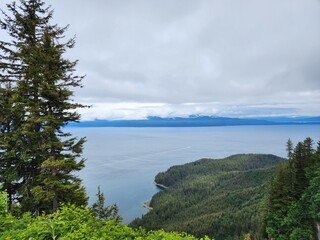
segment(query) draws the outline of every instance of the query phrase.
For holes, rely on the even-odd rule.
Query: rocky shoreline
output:
[[[147,209],[149,211],[153,210],[154,209],[150,206],[151,200],[147,200],[149,201],[145,201],[143,204],[143,207]],[[154,181],[154,183],[159,189],[163,190],[168,188],[168,187],[161,184],[159,184]]]

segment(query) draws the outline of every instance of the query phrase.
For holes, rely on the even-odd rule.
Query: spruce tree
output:
[[[9,198],[9,206],[14,200],[15,194],[20,185],[19,181],[20,179],[19,174],[22,168],[22,162],[20,157],[22,152],[21,145],[21,139],[18,137],[16,129],[20,126],[22,115],[22,110],[19,104],[14,104],[15,95],[14,91],[11,87],[11,84],[4,84],[0,82],[0,140],[0,182],[4,187],[8,194]]]
[[[292,159],[293,149],[293,144],[290,138],[289,138],[286,145],[287,155],[288,159],[290,160]]]
[[[303,142],[299,142],[293,150],[291,143],[287,144],[288,153],[290,153],[289,161],[279,166],[270,182],[265,205],[265,210],[263,222],[263,227],[267,233],[268,237],[274,239],[314,239],[316,232],[314,226],[319,223],[319,216],[320,202],[319,191],[320,187],[319,182],[320,170],[319,166],[320,153],[319,148],[320,144],[318,141],[318,147],[316,151],[313,147],[313,142],[311,138],[306,138]]]
[[[80,171],[84,166],[84,160],[76,160],[81,156],[84,138],[78,140],[63,128],[70,122],[79,121],[80,116],[75,110],[86,106],[73,102],[73,87],[81,87],[82,76],[75,75],[76,62],[64,58],[64,53],[69,49],[74,47],[75,41],[71,39],[63,42],[64,34],[68,27],[62,28],[50,23],[54,12],[41,0],[20,0],[19,6],[14,2],[7,5],[8,13],[2,12],[4,16],[0,21],[1,29],[7,32],[11,40],[6,42],[0,41],[0,94],[7,97],[1,99],[0,106],[4,109],[1,119],[0,152],[1,150],[0,180],[4,185],[10,196],[20,203],[23,211],[51,212],[56,210],[61,202],[67,202],[82,205],[86,204],[87,198],[80,179],[74,175],[74,171]]]
[[[293,176],[294,191],[294,195],[297,200],[300,198],[302,193],[306,187],[307,187],[308,183],[305,171],[308,163],[308,160],[305,147],[303,142],[299,142],[296,146],[294,150],[294,156],[292,160],[291,167],[292,172]]]
[[[116,204],[114,204],[110,206],[105,206],[105,199],[104,195],[100,190],[100,186],[98,186],[98,193],[96,194],[97,198],[96,202],[94,203],[90,209],[94,216],[97,218],[104,220],[104,221],[112,219],[119,222],[122,220],[118,213],[120,211],[119,210]]]

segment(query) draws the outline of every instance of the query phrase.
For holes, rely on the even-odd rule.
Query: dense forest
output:
[[[304,141],[300,142],[294,147],[290,140],[287,142],[288,160],[278,166],[276,171],[269,183],[268,192],[264,200],[263,207],[264,205],[263,214],[262,237],[267,237],[273,239],[285,240],[288,239],[292,240],[311,239],[320,239],[320,140],[315,150],[312,138],[306,138]]]
[[[207,235],[218,239],[243,239],[246,233],[253,239],[302,240],[316,239],[316,235],[319,228],[320,210],[320,143],[314,150],[312,140],[308,137],[306,140],[297,144],[294,149],[291,140],[287,142],[288,160],[271,155],[259,155],[251,154],[235,155],[221,160],[205,159],[179,166],[171,167],[167,172],[158,174],[155,179],[156,183],[162,185],[163,190],[155,195],[150,202],[152,210],[140,219],[135,219],[130,225],[135,227],[142,226],[148,229],[159,229],[183,231],[199,236]]]
[[[153,210],[141,218],[132,222],[131,226],[142,226],[148,229],[159,229],[183,231],[199,236],[207,235],[212,236],[216,239],[242,239],[245,234],[251,232],[258,232],[259,222],[259,205],[265,193],[267,180],[273,173],[276,165],[285,160],[277,156],[271,155],[241,154],[218,160],[210,159],[204,159],[191,163],[180,166],[171,167],[167,172],[158,174],[155,179],[156,183],[169,187],[158,193],[153,197],[150,204]]]

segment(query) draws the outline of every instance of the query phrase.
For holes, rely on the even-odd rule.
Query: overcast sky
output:
[[[77,35],[77,43],[74,49],[68,52],[67,58],[79,59],[78,73],[87,75],[83,83],[85,88],[75,91],[75,101],[92,105],[91,109],[81,110],[83,119],[135,119],[150,116],[186,116],[195,114],[234,117],[265,116],[283,116],[320,115],[320,0],[314,0],[89,0],[48,0],[55,12],[52,22],[62,26],[70,24],[67,36]],[[1,0],[0,7],[4,5],[9,0]]]

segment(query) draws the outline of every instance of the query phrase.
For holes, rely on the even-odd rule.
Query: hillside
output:
[[[154,229],[164,229],[168,231],[184,231],[199,237],[205,235],[211,236],[218,240],[221,239],[241,239],[245,233],[252,231],[257,232],[259,215],[259,204],[265,193],[265,188],[267,181],[274,171],[276,165],[285,159],[272,155],[242,154],[228,157],[224,159],[215,160],[211,159],[202,159],[194,162],[179,166],[172,167],[164,173],[159,173],[154,180],[158,183],[168,187],[168,188],[156,194],[152,199],[150,205],[154,209],[142,217],[132,222],[131,225],[135,227],[141,226],[149,230]]]
[[[303,240],[320,239],[320,141],[316,142],[318,147],[314,148],[314,141],[308,137],[304,141],[298,142],[295,147],[290,139],[287,143],[288,161],[279,164],[268,185],[268,190],[263,205],[261,231],[261,239],[268,239]]]

